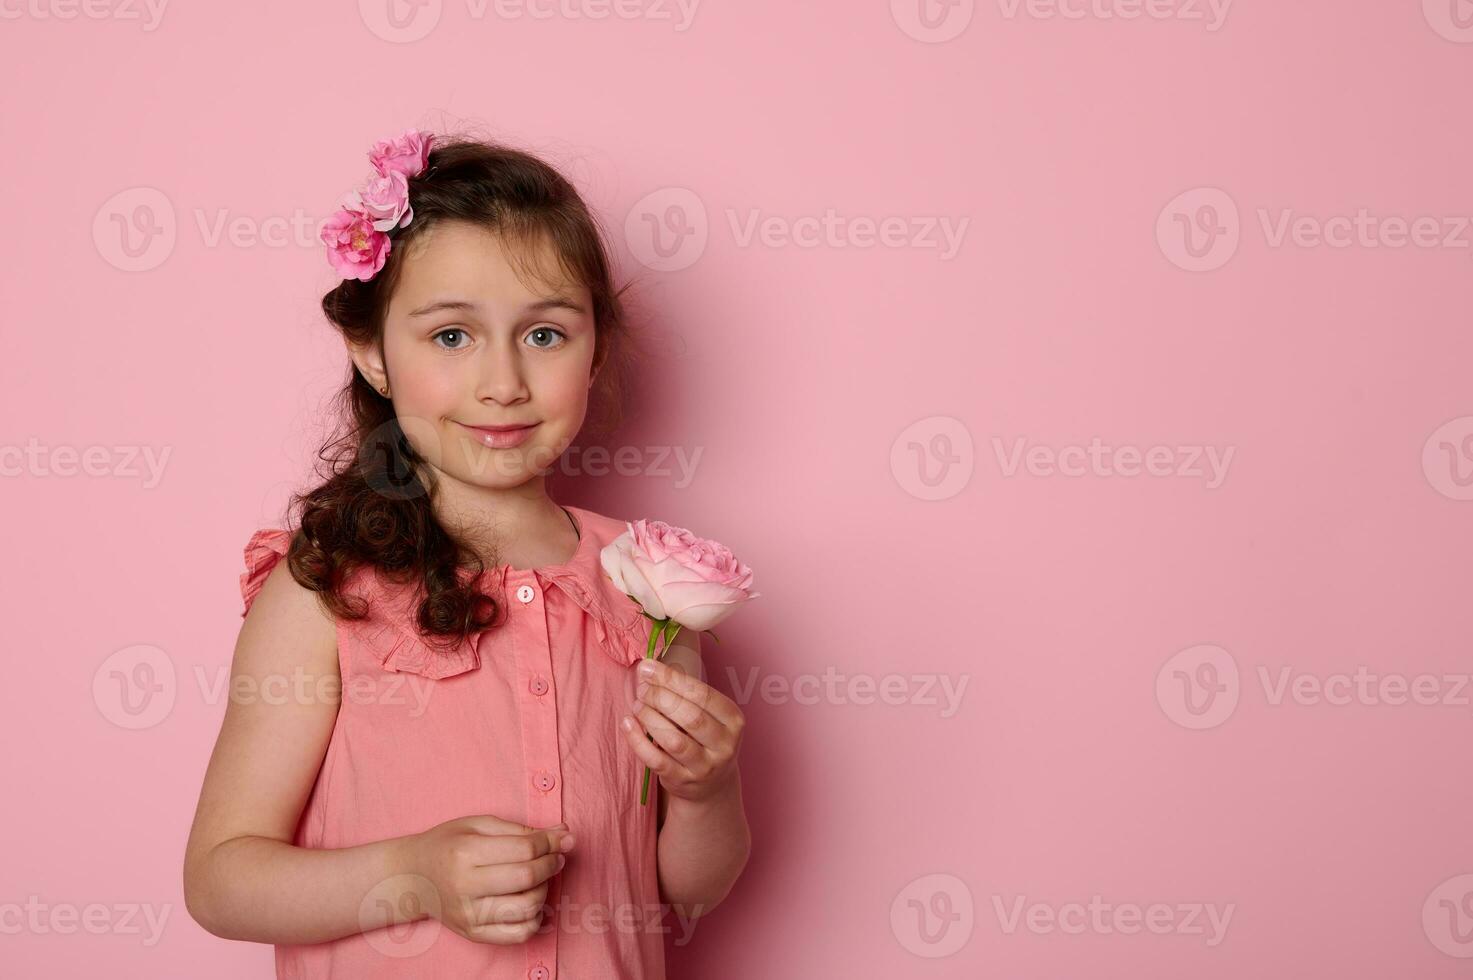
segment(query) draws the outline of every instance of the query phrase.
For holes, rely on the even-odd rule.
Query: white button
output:
[[[529,603],[533,600],[535,593],[532,587],[528,585],[523,585],[516,591],[516,597],[523,603]]]

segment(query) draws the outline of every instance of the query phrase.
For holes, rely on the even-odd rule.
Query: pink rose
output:
[[[374,176],[367,178],[361,186],[345,195],[341,205],[345,210],[361,212],[369,218],[376,230],[383,232],[408,225],[414,215],[409,200],[407,179],[402,172],[392,171],[385,176]]]
[[[327,249],[329,264],[345,279],[352,278],[367,281],[381,270],[389,253],[391,243],[387,235],[375,228],[368,215],[363,212],[344,208],[337,211],[324,223],[320,236]]]
[[[382,140],[375,143],[369,154],[370,161],[379,175],[386,176],[393,172],[399,172],[407,177],[418,175],[427,165],[428,155],[433,139],[432,134],[414,130],[409,130],[399,136],[388,140]]]
[[[689,531],[657,521],[626,522],[627,530],[601,551],[600,558],[603,569],[617,587],[641,605],[646,615],[657,621],[670,621],[698,632],[710,629],[746,602],[761,594],[749,591],[754,576],[750,568],[736,560],[730,551],[718,542],[697,537]]]

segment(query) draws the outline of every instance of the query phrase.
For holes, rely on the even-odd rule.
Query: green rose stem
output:
[[[683,627],[670,619],[657,619],[642,610],[642,614],[656,624],[656,628],[652,630],[648,643],[645,659],[661,659]],[[647,764],[644,769],[641,787],[640,804],[646,806],[651,772]],[[661,637],[665,637],[658,657],[655,656],[655,647]],[[712,636],[716,640],[714,631],[707,630]],[[646,735],[653,742],[653,736]]]

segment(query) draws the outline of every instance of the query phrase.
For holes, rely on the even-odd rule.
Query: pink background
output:
[[[671,977],[1454,977],[1473,955],[1473,793],[1460,756],[1470,729],[1473,418],[1468,97],[1473,68],[1473,6],[1462,0],[1233,2],[1220,22],[1204,2],[1161,0],[1134,20],[1130,0],[1052,7],[964,1],[925,21],[910,3],[701,3],[685,26],[648,0],[595,20],[593,1],[527,10],[429,2],[396,35],[382,2],[169,5],[154,26],[104,2],[100,20],[37,0],[4,9],[0,87],[6,165],[0,447],[6,508],[3,858],[0,862],[0,972],[15,976],[269,977],[271,948],[215,939],[187,917],[180,884],[184,839],[225,702],[213,693],[239,630],[241,549],[311,466],[323,400],[343,378],[345,354],[316,307],[332,276],[310,231],[271,246],[252,237],[296,215],[315,223],[363,173],[370,142],[405,129],[477,125],[564,165],[608,223],[623,277],[636,277],[657,350],[630,419],[609,445],[640,447],[644,471],[561,481],[559,499],[620,517],[658,517],[730,543],[765,595],[707,644],[709,679],[729,694],[754,671],[771,686],[749,698],[742,764],[755,855],[732,895],[670,958]],[[866,244],[862,225],[813,248],[790,241],[829,209],[843,219],[900,220],[900,244]],[[174,677],[148,724],[133,728],[113,673],[145,681]],[[1169,475],[1121,475],[1131,457],[1084,455],[1092,441],[1161,455]],[[1315,242],[1363,211],[1387,225],[1342,247]],[[1178,473],[1195,451],[1233,452],[1222,480]],[[928,218],[967,224],[954,255],[923,233]],[[1395,247],[1396,225],[1426,217],[1436,243]],[[702,454],[688,482],[647,447]],[[47,923],[101,905],[98,934]],[[895,675],[889,704],[848,688]],[[652,215],[678,248],[663,260],[647,232]],[[932,701],[945,683],[963,692],[953,715]],[[93,475],[57,473],[94,446]],[[1207,931],[1206,906],[1232,915],[1220,938]],[[134,453],[169,454],[157,481]],[[1153,913],[1163,932],[1120,930]],[[753,209],[769,234],[741,238]],[[1098,896],[1098,922],[1069,908]],[[166,921],[150,945],[143,909]],[[1035,464],[1008,467],[1018,439]],[[210,238],[221,215],[242,233]]]

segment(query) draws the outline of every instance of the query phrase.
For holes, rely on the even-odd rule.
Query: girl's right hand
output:
[[[565,824],[540,830],[489,815],[476,815],[453,819],[406,839],[409,871],[427,880],[438,894],[423,896],[421,905],[453,931],[471,941],[507,945],[523,943],[540,930],[549,879],[562,868],[575,840]]]

